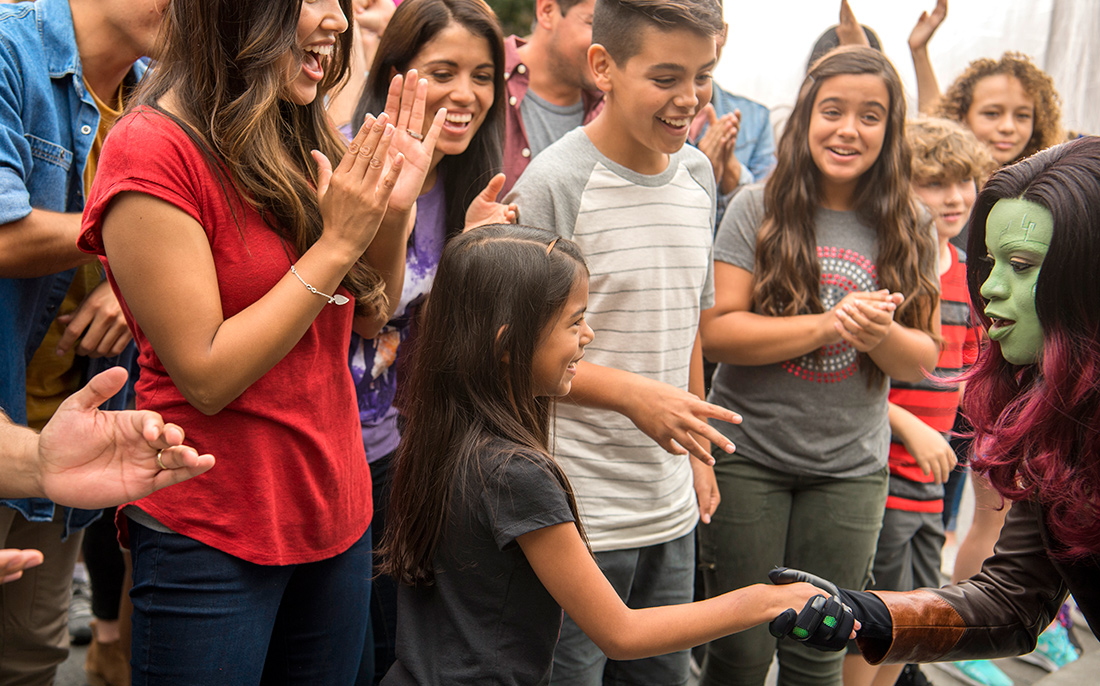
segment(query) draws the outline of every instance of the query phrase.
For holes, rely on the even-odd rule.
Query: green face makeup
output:
[[[1002,356],[1012,365],[1034,364],[1043,347],[1043,334],[1035,306],[1035,289],[1039,273],[1053,234],[1053,217],[1047,209],[1035,203],[1021,199],[1002,199],[995,204],[987,217],[985,241],[989,256],[993,264],[990,274],[980,289],[981,296],[987,300],[984,312],[993,320],[988,332],[990,339],[999,343]]]

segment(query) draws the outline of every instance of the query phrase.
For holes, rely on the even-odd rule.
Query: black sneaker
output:
[[[902,672],[895,683],[895,686],[931,686],[931,683],[916,664],[906,664]]]

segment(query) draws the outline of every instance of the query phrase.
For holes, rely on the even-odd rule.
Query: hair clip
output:
[[[560,237],[555,237],[548,245],[546,249],[546,254],[548,257],[550,253],[558,241]]]

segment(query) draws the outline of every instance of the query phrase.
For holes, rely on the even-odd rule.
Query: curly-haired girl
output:
[[[937,114],[963,123],[983,142],[989,146],[991,153],[998,163],[1007,164],[1059,143],[1064,139],[1061,123],[1060,99],[1050,76],[1034,65],[1025,54],[1007,51],[999,60],[982,58],[972,62],[947,90],[937,108]]]
[[[1063,141],[1065,137],[1062,127],[1060,101],[1052,79],[1025,55],[1018,52],[1007,52],[998,59],[982,58],[972,61],[942,97],[927,50],[927,44],[947,15],[947,0],[940,0],[932,13],[923,12],[908,39],[917,76],[919,108],[921,112],[952,119],[966,125],[988,148],[999,165],[1010,164]]]

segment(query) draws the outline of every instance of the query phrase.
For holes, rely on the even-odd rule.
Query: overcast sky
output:
[[[724,0],[730,38],[716,72],[716,79],[725,89],[760,101],[771,107],[793,104],[811,47],[822,31],[838,22],[839,0]],[[1007,50],[1018,50],[1033,56],[1041,65],[1046,53],[1054,0],[951,0],[948,17],[930,42],[929,51],[941,86],[944,90],[973,58],[987,56],[997,57]],[[932,11],[936,0],[849,0],[859,22],[874,29],[906,85],[911,107],[915,105],[915,79],[907,39],[922,10]],[[1090,5],[1100,13],[1100,0],[1073,0]]]

